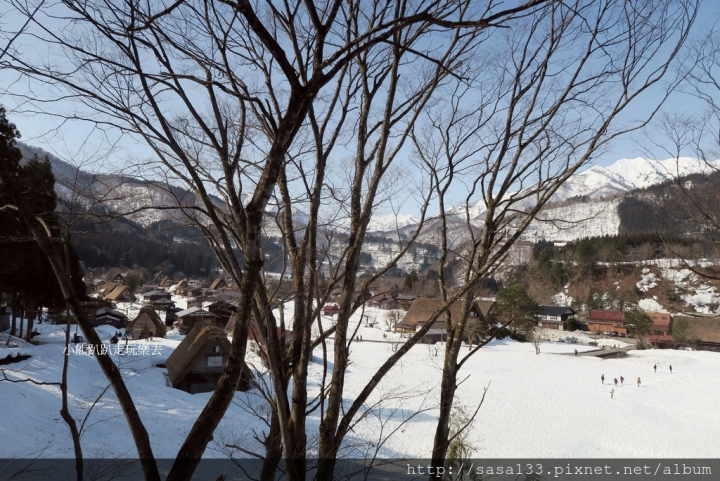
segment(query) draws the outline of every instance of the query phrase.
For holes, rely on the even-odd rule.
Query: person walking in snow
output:
[[[579,355],[578,354],[578,350],[576,348],[574,351],[575,356]]]
[[[616,378],[614,378],[614,384],[617,388],[618,383],[618,379]]]
[[[672,375],[672,365],[669,365],[669,370]]]
[[[621,385],[623,385],[624,381],[624,377],[622,376],[621,375],[620,380]]]
[[[611,389],[610,394],[611,392],[611,399],[613,399],[614,393],[614,389]]]
[[[604,378],[605,380],[604,375],[605,374],[602,374],[601,377],[602,384],[604,384]]]
[[[637,385],[639,388],[641,384],[641,380],[639,376],[637,379]]]
[[[654,368],[655,374],[657,371],[657,366],[655,363]]]

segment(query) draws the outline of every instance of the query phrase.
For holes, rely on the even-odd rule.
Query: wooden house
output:
[[[140,309],[137,316],[129,323],[126,329],[126,333],[132,333],[132,339],[144,339],[148,333],[153,337],[165,337],[166,331],[166,327],[155,310],[151,307],[147,306]]]
[[[554,329],[562,331],[566,329],[566,324],[569,319],[573,317],[576,313],[572,308],[565,306],[554,306],[540,305],[540,311],[534,322],[538,327]]]
[[[476,298],[475,303],[478,307],[483,315],[484,319],[490,319],[496,315],[496,303],[495,299],[491,298]]]
[[[160,290],[160,288],[159,284],[149,283],[143,283],[140,289],[140,292],[145,293]]]
[[[605,334],[611,335],[614,333],[625,335],[628,333],[625,324],[625,312],[620,311],[598,310],[591,310],[587,319],[586,322],[589,331],[594,332],[599,332]]]
[[[161,290],[154,290],[152,291],[146,292],[142,294],[143,301],[147,301],[152,302],[161,299],[171,300],[172,295],[168,292]]]
[[[192,394],[213,391],[216,387],[221,374],[227,361],[231,346],[226,334],[223,330],[213,326],[203,325],[198,323],[191,330],[166,361],[169,379],[174,387]],[[248,390],[253,376],[250,370],[243,363],[243,374],[237,390]]]
[[[96,292],[100,297],[104,297],[115,289],[119,284],[118,284],[114,282],[104,282],[100,284],[99,284],[97,288],[96,287]]]
[[[227,283],[224,278],[220,277],[216,277],[211,283],[209,287],[210,290],[217,290],[223,288],[228,287]]]
[[[335,315],[339,313],[339,308],[337,305],[333,304],[326,304],[323,308],[322,310],[322,314],[326,316],[331,316]]]
[[[131,302],[135,299],[129,287],[122,285],[117,285],[112,291],[107,294],[103,296],[107,300],[113,302]]]
[[[417,297],[417,296],[410,294],[400,294],[395,297],[396,302],[398,303],[399,307],[406,308],[408,308]]]
[[[267,363],[267,347],[263,339],[256,322],[254,320],[249,324],[248,339],[248,345],[249,349],[260,357],[264,363]],[[280,327],[276,327],[276,335],[280,344],[285,348],[290,345],[292,338],[292,332],[286,329],[284,330]]]
[[[211,312],[199,307],[192,307],[175,313],[175,318],[177,321],[177,326],[181,333],[186,333],[193,329],[194,325],[198,324],[215,326],[216,322],[217,316]]]
[[[385,310],[397,309],[399,306],[398,302],[392,297],[388,295],[384,294],[380,294],[369,298],[366,302],[367,307],[373,307]]]
[[[414,333],[425,325],[431,318],[444,304],[443,299],[433,299],[419,298],[414,300],[407,312],[403,320],[396,325],[396,331],[409,335]],[[447,315],[449,314],[451,323],[455,323],[460,318],[461,302],[454,302],[449,308],[446,313],[439,316],[424,338],[423,342],[428,343],[443,342],[446,338],[446,323],[448,319]],[[466,326],[466,332],[468,336],[475,328],[477,323],[485,320],[479,305],[473,301],[468,314],[470,318]]]
[[[647,312],[646,314],[652,319],[653,323],[652,330],[653,334],[658,335],[672,335],[672,327],[673,317],[669,313]]]
[[[105,276],[105,280],[108,282],[121,283],[124,281],[124,277],[120,268],[110,268]]]
[[[216,321],[216,326],[225,329],[234,313],[237,312],[238,305],[238,301],[234,300],[224,301],[226,300],[218,300],[207,307],[207,310],[217,316]]]
[[[96,309],[94,318],[92,322],[93,327],[98,327],[104,325],[110,325],[118,329],[122,329],[126,327],[128,318],[124,313],[106,306]]]

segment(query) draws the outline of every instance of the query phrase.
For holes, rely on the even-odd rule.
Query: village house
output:
[[[209,287],[210,290],[217,290],[223,288],[228,287],[227,283],[224,278],[220,277],[216,277],[211,283]]]
[[[102,282],[104,283],[98,285],[95,292],[98,296],[103,297],[104,297],[115,289],[119,284],[118,284],[114,282]]]
[[[589,331],[593,332],[597,332],[609,335],[627,335],[627,330],[625,324],[625,312],[620,311],[600,310],[591,310],[587,319],[586,322]]]
[[[326,304],[323,308],[322,310],[322,314],[326,316],[331,316],[335,315],[339,313],[339,308],[337,305],[333,304]]]
[[[248,339],[248,346],[251,351],[260,357],[263,363],[267,364],[267,347],[263,339],[258,326],[254,320],[249,324]],[[290,345],[292,338],[292,331],[285,329],[284,331],[279,325],[276,329],[276,336],[281,345],[286,348]]]
[[[166,332],[166,328],[157,312],[151,307],[147,306],[140,309],[136,317],[128,325],[126,329],[126,333],[131,333],[133,339],[144,339],[148,334],[153,337],[165,337]]]
[[[161,290],[154,290],[152,291],[146,292],[142,294],[143,301],[153,302],[162,299],[171,300],[171,293]]]
[[[392,297],[388,295],[384,294],[380,294],[370,298],[365,302],[368,307],[380,308],[378,309],[388,310],[397,309],[399,306],[398,302]]]
[[[180,389],[192,394],[203,392],[209,392],[215,389],[228,357],[231,345],[224,331],[219,328],[197,323],[168,358],[166,364],[169,379],[174,388]],[[243,374],[237,390],[248,390],[253,377],[252,373],[247,366],[243,364]]]
[[[421,329],[444,304],[443,299],[431,299],[419,298],[414,300],[407,312],[403,320],[396,325],[396,331],[404,335],[410,335]],[[447,314],[441,314],[434,323],[432,327],[424,337],[423,342],[428,343],[444,342],[446,339],[447,323]],[[469,337],[477,326],[477,324],[485,319],[478,303],[473,302],[470,307],[469,314],[469,319],[466,325],[466,333]],[[454,302],[448,310],[452,322],[456,323],[460,316],[461,306],[460,302]]]
[[[175,313],[175,317],[178,330],[182,333],[186,333],[193,329],[194,325],[199,323],[199,324],[215,326],[217,317],[216,315],[200,307],[192,307]]]
[[[143,283],[140,289],[140,292],[145,293],[160,290],[160,288],[159,284],[151,283]]]
[[[554,306],[540,305],[540,311],[533,323],[539,327],[546,328],[555,329],[563,331],[567,328],[567,321],[577,313],[572,308],[565,306]]]
[[[113,302],[131,302],[135,299],[129,287],[122,285],[117,285],[112,291],[107,294],[103,296],[107,300]]]
[[[646,314],[652,319],[653,323],[651,330],[653,334],[658,335],[672,335],[672,327],[673,317],[669,313],[647,312]]]
[[[117,329],[122,329],[126,327],[129,318],[123,313],[106,306],[96,309],[94,318],[92,322],[93,327],[97,327],[105,325],[110,325]]]
[[[395,299],[398,304],[399,307],[407,309],[417,297],[417,296],[410,294],[401,294],[397,296],[396,295]]]
[[[497,314],[496,309],[496,302],[494,298],[475,298],[475,303],[480,310],[484,319],[489,320]]]
[[[187,286],[193,288],[200,288],[204,287],[205,283],[203,280],[195,278],[187,280]]]
[[[216,321],[216,326],[225,329],[234,313],[237,312],[238,304],[237,300],[218,300],[211,304],[206,309],[217,316]]]
[[[108,270],[105,276],[105,280],[108,282],[118,283],[122,283],[124,280],[124,276],[120,268],[112,268]]]

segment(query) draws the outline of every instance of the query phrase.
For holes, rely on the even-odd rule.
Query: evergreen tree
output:
[[[28,315],[26,339],[30,340],[34,317],[41,307],[62,306],[64,302],[60,288],[50,263],[15,210],[18,205],[42,220],[49,230],[51,235],[56,238],[61,234],[56,208],[55,179],[48,159],[32,158],[22,166],[22,156],[15,144],[20,135],[15,126],[8,121],[4,109],[0,106],[0,207],[0,266],[0,290],[18,295]],[[70,248],[72,282],[81,297],[86,294],[78,258]]]

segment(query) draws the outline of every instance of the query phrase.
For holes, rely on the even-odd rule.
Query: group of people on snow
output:
[[[620,376],[620,386],[624,385],[625,378],[622,376]],[[641,385],[641,379],[642,378],[638,377],[636,382],[638,387],[642,386]],[[611,400],[614,396],[615,391],[613,387],[610,392],[611,396]],[[604,374],[601,374],[601,381],[604,386],[605,377]],[[618,385],[618,378],[614,378],[614,386],[617,387]],[[657,373],[657,363],[653,367],[655,373]],[[669,371],[672,375],[672,365],[669,365]]]

